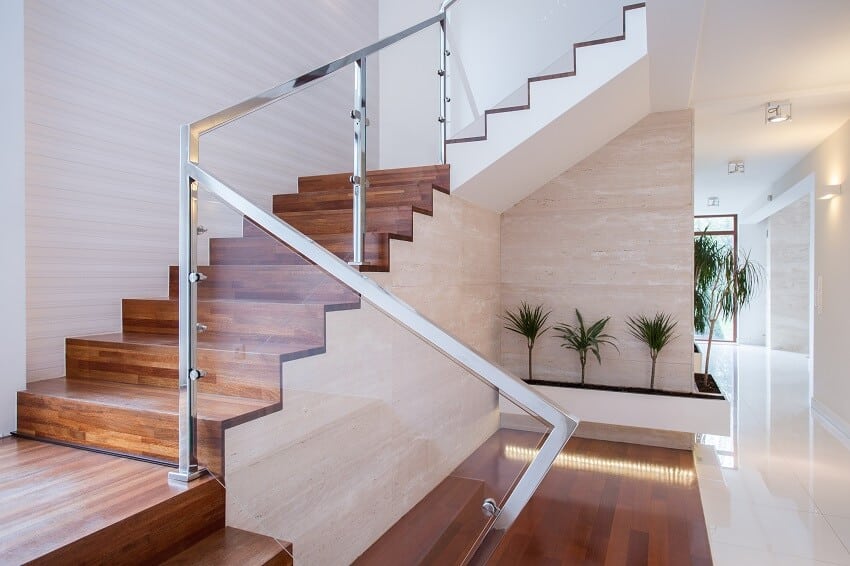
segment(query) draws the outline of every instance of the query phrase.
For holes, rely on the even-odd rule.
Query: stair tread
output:
[[[432,562],[428,558],[441,553],[453,542],[453,526],[456,531],[461,524],[468,523],[472,530],[483,527],[486,521],[479,510],[484,498],[484,482],[464,477],[449,476],[431,491],[355,561],[358,566],[375,565],[394,563],[452,563],[448,561]],[[471,545],[474,536],[468,541]],[[456,555],[455,559],[464,558]]]
[[[342,210],[351,214],[353,207],[353,192],[350,188],[346,190],[332,190],[291,193],[274,195],[273,200],[273,211],[277,214],[288,212],[301,212],[335,210]],[[424,214],[432,215],[433,207],[433,183],[419,182],[408,185],[377,187],[367,191],[366,205],[368,210],[379,208],[399,206],[412,206],[414,211]]]
[[[33,382],[29,383],[23,394],[56,397],[88,403],[135,410],[176,415],[178,411],[178,390],[153,386],[80,379],[67,379],[63,377]],[[276,403],[257,399],[198,393],[198,419],[209,421],[224,421],[275,405]]]
[[[445,192],[449,191],[449,183],[450,165],[429,165],[423,166],[391,169],[373,170],[366,171],[369,182],[367,192],[388,186],[410,185],[422,182],[432,182],[435,189]],[[350,189],[350,172],[298,177],[299,193],[333,190],[342,191]]]
[[[293,353],[324,347],[324,341],[256,334],[248,335],[242,335],[222,333],[206,332],[198,334],[198,348],[207,350],[242,351],[253,353],[287,356]],[[129,347],[138,346],[161,346],[178,347],[179,338],[174,335],[133,332],[118,332],[114,333],[72,337],[67,339],[69,343],[77,343],[88,342],[123,344]]]
[[[271,537],[231,527],[225,527],[212,533],[189,548],[163,563],[164,566],[176,566],[202,564],[213,566],[219,565],[224,566],[235,564],[243,566],[266,565],[292,565],[291,551],[292,545],[280,543]]]

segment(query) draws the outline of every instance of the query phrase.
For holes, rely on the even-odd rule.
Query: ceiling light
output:
[[[728,174],[732,175],[733,174],[743,174],[745,171],[744,161],[730,161],[728,164]]]
[[[712,197],[708,197],[707,202],[707,206],[710,207],[719,207],[720,203],[720,201],[719,197],[713,196]]]
[[[779,102],[768,102],[765,107],[765,119],[766,123],[779,123],[791,120],[792,117],[791,112],[791,105],[790,101],[781,101]]]
[[[818,187],[816,191],[816,195],[818,199],[823,200],[829,200],[840,195],[842,190],[842,185],[838,184],[836,185],[827,185]]]

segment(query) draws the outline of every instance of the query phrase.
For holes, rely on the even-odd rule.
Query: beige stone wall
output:
[[[770,348],[805,354],[809,352],[810,282],[811,197],[807,196],[793,203],[769,218],[769,291],[770,317],[769,338]]]
[[[414,242],[391,241],[391,272],[369,274],[380,284],[401,298],[444,329],[475,349],[491,361],[499,362],[501,325],[498,319],[500,308],[500,217],[497,213],[482,209],[459,198],[435,192],[433,217],[414,214]]]
[[[283,364],[284,410],[226,432],[226,474],[228,494],[228,524],[292,541],[298,565],[348,565],[499,427],[498,398],[493,390],[364,301],[361,309],[327,314],[327,353]],[[488,357],[499,360],[499,216],[442,194],[436,195],[434,218],[416,215],[413,243],[392,242],[392,272],[374,277],[425,315]]]
[[[618,338],[620,353],[604,346],[601,367],[594,359],[588,361],[587,382],[627,386],[649,386],[650,362],[647,347],[628,335],[625,325],[626,316],[663,310],[678,320],[678,338],[663,351],[658,361],[656,388],[690,392],[692,383],[693,142],[693,122],[690,110],[651,114],[589,157],[550,182],[503,214],[501,233],[501,294],[503,307],[513,307],[523,300],[544,304],[553,311],[551,320],[573,322],[576,307],[588,321],[611,315],[608,331]],[[535,347],[535,379],[579,381],[580,368],[576,353],[561,348],[551,331]],[[502,363],[518,375],[526,376],[527,350],[523,338],[502,330]]]

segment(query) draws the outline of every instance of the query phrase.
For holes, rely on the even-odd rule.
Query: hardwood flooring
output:
[[[522,565],[549,566],[561,565],[648,566],[706,566],[712,563],[692,453],[687,451],[577,438],[572,438],[538,490],[500,544],[489,562],[495,566]],[[509,445],[503,456],[506,460],[525,460],[532,451]]]

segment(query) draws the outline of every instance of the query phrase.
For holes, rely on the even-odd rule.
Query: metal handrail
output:
[[[479,548],[494,549],[493,539],[498,539],[510,527],[529,500],[578,425],[579,419],[564,412],[553,402],[521,380],[489,361],[419,313],[411,306],[278,217],[262,209],[222,181],[196,164],[188,163],[186,170],[190,178],[202,186],[219,200],[246,217],[285,244],[293,249],[336,279],[358,293],[366,300],[484,382],[498,390],[501,394],[527,412],[547,422],[552,428],[538,452],[498,512]],[[474,556],[473,563],[480,563]]]
[[[190,132],[192,136],[196,137],[225,125],[293,94],[314,82],[324,78],[341,69],[404,39],[434,24],[445,20],[446,14],[442,12],[406,29],[378,41],[366,47],[357,50],[243,101],[190,124]]]
[[[445,10],[458,0],[444,0],[438,14],[417,24],[214,114],[181,127],[180,142],[179,313],[178,383],[179,389],[179,431],[178,470],[169,474],[172,479],[191,481],[203,472],[197,461],[197,380],[205,375],[197,363],[197,285],[205,278],[197,266],[198,206],[198,188],[199,184],[218,198],[359,294],[366,300],[529,413],[548,423],[552,428],[536,456],[516,483],[500,510],[495,502],[486,502],[492,517],[487,528],[464,563],[482,564],[532,496],[578,424],[578,419],[569,415],[525,383],[484,358],[417,312],[413,308],[282,220],[255,205],[235,190],[199,166],[199,136],[283,99],[351,64],[355,65],[355,103],[350,115],[354,121],[354,172],[351,178],[354,196],[353,265],[363,261],[367,180],[366,175],[366,57],[439,22],[440,27],[440,80],[441,114],[438,118],[441,136],[441,160],[445,164],[446,120],[448,100],[446,82],[448,55]]]

